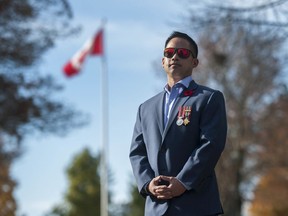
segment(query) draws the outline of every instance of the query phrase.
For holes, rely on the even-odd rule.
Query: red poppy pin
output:
[[[183,96],[192,96],[193,94],[193,90],[186,90],[183,92]]]

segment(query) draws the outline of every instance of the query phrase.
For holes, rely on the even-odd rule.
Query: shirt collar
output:
[[[179,83],[186,87],[187,88],[188,88],[190,83],[192,80],[192,76],[188,76],[183,79],[174,84],[174,86]],[[169,93],[168,86],[168,84],[166,84],[164,88],[165,91]]]
[[[192,80],[192,76],[189,76],[183,79],[176,83],[181,83],[182,84],[187,88],[188,88],[190,83]]]

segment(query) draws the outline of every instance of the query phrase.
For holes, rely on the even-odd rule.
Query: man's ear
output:
[[[165,58],[163,56],[162,61],[162,66],[164,69],[164,64]]]
[[[192,62],[193,60],[193,68],[196,68],[198,66],[199,62],[200,61],[196,58],[193,58]]]

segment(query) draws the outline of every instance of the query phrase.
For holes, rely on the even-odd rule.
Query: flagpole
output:
[[[109,202],[108,189],[108,171],[107,164],[108,146],[109,142],[108,138],[109,134],[109,127],[108,123],[109,121],[109,117],[108,90],[108,74],[105,51],[104,46],[104,24],[106,24],[106,19],[102,20],[102,24],[101,28],[93,38],[85,43],[83,47],[63,66],[63,71],[67,77],[71,77],[78,74],[85,59],[87,55],[102,55],[101,86],[101,109],[101,127],[102,131],[101,135],[100,156],[100,204],[100,216],[108,216],[109,210],[108,206]]]
[[[107,160],[109,137],[109,111],[108,96],[109,94],[108,89],[109,91],[108,84],[108,74],[106,58],[105,52],[105,48],[103,48],[102,64],[101,83],[102,87],[101,98],[102,106],[101,110],[102,124],[102,138],[101,155],[100,166],[101,164],[100,186],[100,194],[101,192],[100,199],[100,215],[103,216],[108,216],[108,177]],[[102,20],[102,29],[104,29],[104,25],[106,22],[106,20]],[[104,45],[104,41],[106,40],[103,40],[103,47]],[[105,38],[104,36],[103,34],[103,38]]]

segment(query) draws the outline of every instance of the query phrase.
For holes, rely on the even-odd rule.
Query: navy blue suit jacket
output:
[[[145,216],[159,216],[164,214],[174,216],[203,216],[223,213],[214,169],[225,146],[227,130],[227,125],[225,105],[223,94],[219,91],[203,86],[199,85],[192,81],[189,86],[177,99],[171,111],[170,117],[165,128],[163,117],[165,91],[164,91],[149,99],[139,106],[129,155],[133,171],[140,193],[146,197],[145,212]],[[169,200],[160,200],[147,193],[145,185],[155,177],[161,175],[174,176],[184,185],[187,190],[181,196],[173,198]],[[179,107],[190,106],[192,107],[189,124],[176,125]],[[187,93],[193,91],[192,95]]]

